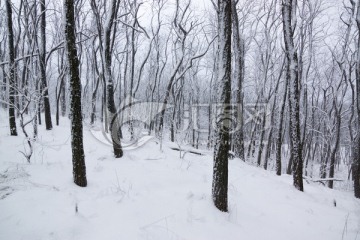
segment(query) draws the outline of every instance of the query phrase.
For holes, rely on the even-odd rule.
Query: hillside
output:
[[[27,163],[25,159],[19,151],[23,150],[24,138],[8,136],[6,118],[2,114],[0,129],[0,239],[78,239],[94,240],[103,239],[194,239],[198,240],[221,239],[280,239],[303,239],[352,240],[360,238],[360,201],[353,198],[353,193],[328,189],[316,183],[305,183],[305,193],[300,192],[292,187],[292,177],[285,175],[278,177],[271,171],[266,171],[235,159],[229,162],[229,213],[221,213],[213,206],[211,196],[212,172],[212,156],[208,154],[203,156],[187,153],[181,159],[178,151],[171,150],[168,143],[164,143],[162,152],[157,141],[153,140],[138,149],[125,151],[125,156],[120,159],[113,158],[110,147],[96,140],[87,128],[84,132],[84,137],[88,182],[88,187],[80,188],[73,183],[70,143],[70,127],[67,119],[61,119],[62,126],[56,127],[50,131],[41,128],[39,138],[31,164]]]

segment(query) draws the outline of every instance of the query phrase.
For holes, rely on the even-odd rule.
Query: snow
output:
[[[273,172],[252,166],[237,159],[229,161],[229,213],[222,213],[214,207],[211,199],[212,169],[212,156],[206,150],[204,156],[187,153],[182,160],[177,152],[169,148],[174,145],[164,142],[161,152],[158,141],[148,141],[139,148],[125,151],[124,157],[120,159],[113,158],[111,146],[101,143],[91,134],[90,129],[84,128],[84,142],[87,170],[88,187],[81,188],[72,183],[72,166],[70,146],[70,127],[68,119],[60,118],[60,126],[48,132],[43,126],[39,126],[39,139],[34,148],[34,154],[30,165],[19,151],[24,149],[25,143],[23,136],[11,137],[8,133],[7,116],[2,111],[0,118],[0,239],[78,239],[94,240],[103,239],[190,239],[202,240],[235,239],[276,239],[280,240],[297,239],[352,239],[360,238],[360,200],[355,199],[352,192],[331,190],[313,182],[304,182],[305,193],[299,192],[292,185],[292,177],[285,175],[279,177]]]

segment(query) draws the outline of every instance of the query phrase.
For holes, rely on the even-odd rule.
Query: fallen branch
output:
[[[182,149],[174,147],[170,147],[170,149],[177,151],[181,151],[186,153],[190,153],[198,155],[202,155],[202,156],[206,154],[203,154],[203,153],[191,150]]]
[[[305,181],[318,182],[324,185],[325,187],[325,182],[332,181],[344,181],[343,179],[329,178],[325,178],[317,179],[309,178],[304,176],[303,179],[307,180]]]
[[[308,178],[304,178],[313,182],[317,182],[330,181],[345,181],[342,179],[330,178],[316,179]]]

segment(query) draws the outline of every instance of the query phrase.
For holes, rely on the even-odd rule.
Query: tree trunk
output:
[[[360,198],[360,144],[360,134],[359,136],[360,130],[360,33],[358,33],[357,52],[356,73],[356,93],[357,101],[356,99],[358,120],[357,125],[358,134],[355,148],[356,155],[354,153],[353,168],[354,190],[354,193],[356,198]],[[356,21],[358,30],[360,30],[360,0],[358,0],[357,9]]]
[[[335,98],[334,101],[335,112],[336,122],[336,127],[335,143],[332,149],[330,156],[330,163],[329,174],[329,178],[334,178],[335,165],[335,161],[336,155],[340,142],[340,136],[341,118],[341,106],[339,110],[336,104],[337,104]],[[328,187],[332,189],[333,187],[333,180],[330,180],[328,183]]]
[[[245,52],[244,45],[244,41],[241,37],[239,30],[239,23],[235,0],[232,0],[231,5],[232,3],[232,19],[233,29],[235,60],[235,82],[237,83],[236,98],[237,108],[236,110],[240,112],[236,115],[238,116],[237,122],[238,120],[237,126],[239,130],[234,134],[234,150],[235,156],[245,161],[244,148],[243,120],[243,91],[242,86],[244,79],[244,58]]]
[[[247,158],[252,157],[254,157],[256,136],[255,137],[258,126],[257,121],[252,121],[253,123],[251,127],[250,125],[251,134],[249,142],[249,144],[247,152]],[[258,106],[259,98],[257,98],[257,100],[255,104],[255,111],[259,110],[258,109]]]
[[[77,54],[76,43],[75,28],[74,5],[74,0],[65,0],[64,2],[65,22],[66,20],[65,29],[65,38],[69,70],[70,78],[70,87],[71,101],[70,105],[71,109],[71,137],[72,153],[73,171],[74,183],[79,186],[83,187],[87,186],[86,172],[85,159],[83,147],[83,131],[82,120],[81,97],[81,83],[79,75],[79,62]]]
[[[257,160],[257,166],[260,166],[261,164],[262,153],[263,151],[264,143],[263,143],[266,130],[265,131],[266,119],[266,114],[264,111],[262,118],[261,126],[260,131],[261,131],[260,138],[258,153]]]
[[[64,68],[60,74],[60,81],[59,92],[57,96],[56,97],[56,125],[59,126],[59,122],[60,108],[59,106],[60,100],[62,97],[62,91],[64,87],[63,86],[65,83],[65,75],[67,70],[65,69]]]
[[[276,175],[280,176],[281,174],[281,167],[282,169],[281,160],[281,155],[282,139],[282,131],[283,133],[282,127],[283,129],[284,115],[285,110],[287,95],[288,84],[288,80],[286,77],[285,81],[284,94],[281,107],[280,109],[279,124],[276,140]]]
[[[303,192],[303,178],[302,174],[303,168],[303,163],[301,145],[299,107],[300,94],[299,90],[298,67],[298,60],[296,51],[293,40],[294,32],[292,21],[295,14],[296,9],[292,7],[293,5],[293,0],[283,0],[282,5],[283,27],[285,46],[286,55],[287,59],[287,78],[289,81],[290,117],[290,130],[292,142],[293,174],[293,183],[296,189]]]
[[[52,129],[52,125],[51,114],[50,105],[46,75],[46,34],[45,29],[46,27],[45,0],[41,0],[40,2],[41,18],[40,32],[41,37],[40,58],[40,67],[41,81],[43,93],[44,108],[45,120],[45,124],[46,130],[50,130]]]
[[[110,43],[111,43],[110,39],[112,26],[117,14],[118,8],[118,0],[112,0],[110,8],[110,15],[108,16],[108,20],[104,29],[104,67],[106,83],[106,92],[107,108],[109,116],[108,115],[109,124],[113,145],[114,154],[117,159],[123,156],[123,152],[121,144],[121,141],[119,137],[119,131],[121,126],[118,125],[116,110],[114,99],[114,89],[111,68],[111,49]]]
[[[227,200],[228,190],[228,156],[230,145],[229,140],[230,120],[229,107],[231,96],[231,19],[231,0],[218,0],[218,33],[219,37],[218,41],[219,55],[218,64],[219,76],[218,74],[219,94],[219,103],[223,104],[220,108],[220,114],[218,114],[214,155],[213,179],[212,188],[212,195],[215,206],[221,211],[226,212],[228,211],[228,204]]]
[[[96,57],[96,51],[93,51],[94,57],[93,62],[94,60],[94,68],[96,75],[94,73],[94,81],[96,81],[95,85],[94,87],[93,85],[93,90],[91,100],[91,108],[92,106],[91,118],[90,123],[91,125],[95,123],[96,117],[96,103],[97,93],[100,82],[100,78],[101,78],[98,67]],[[95,79],[96,77],[96,80]]]
[[[11,0],[6,0],[7,25],[8,27],[8,35],[9,67],[9,108],[8,106],[9,114],[9,119],[10,135],[13,136],[17,136],[17,132],[15,116],[15,90],[16,86],[15,79],[15,62],[14,41],[13,25],[12,20],[12,7]]]
[[[60,90],[61,92],[61,96],[60,100],[61,104],[61,116],[64,117],[65,117],[66,113],[66,79],[64,79],[64,81]]]

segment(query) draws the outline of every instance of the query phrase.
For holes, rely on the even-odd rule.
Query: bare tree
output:
[[[114,82],[112,70],[112,57],[113,43],[116,30],[114,26],[115,20],[116,20],[120,4],[120,0],[112,0],[109,9],[105,23],[102,26],[100,13],[96,1],[92,0],[91,3],[92,10],[95,15],[99,38],[99,44],[100,46],[103,71],[104,96],[106,104],[107,111],[103,111],[106,115],[105,121],[109,124],[109,128],[112,133],[111,135],[113,144],[113,149],[115,157],[119,158],[123,156],[123,153],[119,131],[121,131],[120,127],[117,124],[117,112],[115,104],[114,95]],[[103,7],[106,8],[106,5]]]

